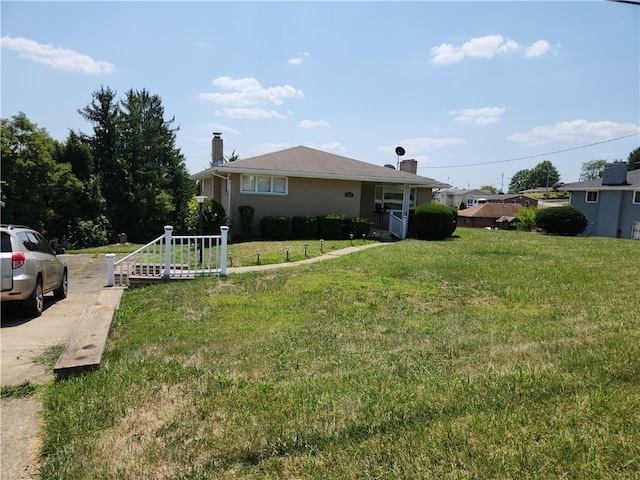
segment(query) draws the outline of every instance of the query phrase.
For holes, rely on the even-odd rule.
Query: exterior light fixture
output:
[[[256,250],[257,258],[257,262],[255,263],[260,264],[260,252],[261,252],[259,248],[257,249]]]
[[[304,245],[304,256],[306,257],[308,256],[307,251],[308,253],[308,245],[306,242]]]
[[[324,253],[323,246],[324,240],[322,239],[320,239],[320,249],[321,253]]]
[[[291,260],[289,258],[289,247],[287,246],[285,247],[286,255],[286,261],[287,261]]]

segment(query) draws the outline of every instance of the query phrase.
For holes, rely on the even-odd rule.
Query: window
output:
[[[248,193],[271,194],[278,194],[283,195],[287,193],[287,177],[278,177],[254,175],[242,175],[241,182],[241,193]]]
[[[635,190],[633,196],[633,203],[636,204],[640,204],[640,190]]]
[[[598,191],[587,191],[586,194],[586,203],[597,203],[598,201]]]
[[[377,211],[381,209],[396,210],[402,210],[403,193],[404,191],[403,187],[387,186],[376,186],[374,209]],[[416,193],[416,189],[411,189],[410,196],[410,205],[415,205]]]

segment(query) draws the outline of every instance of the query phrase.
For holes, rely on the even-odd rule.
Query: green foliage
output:
[[[498,190],[494,187],[490,185],[485,185],[480,187],[480,190],[489,191],[494,194],[498,194],[497,193]]]
[[[348,238],[352,233],[355,239],[359,239],[369,234],[371,230],[371,221],[365,218],[345,218],[343,226],[343,237]]]
[[[536,221],[536,217],[537,209],[536,207],[528,206],[529,207],[524,207],[517,212],[514,216],[520,221],[517,227],[519,230],[530,231],[535,227]]]
[[[286,239],[289,237],[291,230],[291,218],[284,216],[266,216],[262,218],[260,223],[262,236],[266,239],[281,240]]]
[[[240,217],[240,228],[242,236],[246,237],[250,237],[252,233],[252,228],[254,217],[255,210],[253,206],[247,205],[239,205],[238,209]]]
[[[540,187],[551,187],[560,181],[560,173],[550,161],[546,160],[539,163],[531,170],[524,169],[519,171],[512,177],[509,187],[509,193],[517,193],[524,190]]]
[[[345,216],[341,214],[329,214],[318,217],[318,231],[320,238],[327,239],[339,239],[343,238],[343,225],[345,220]]]
[[[13,398],[25,398],[33,396],[37,390],[37,385],[34,384],[27,380],[22,383],[17,385],[3,385],[0,390],[0,398],[4,399]]]
[[[457,209],[447,206],[437,202],[426,203],[415,208],[412,222],[413,234],[418,238],[426,240],[442,240],[451,237],[457,226]]]
[[[220,203],[210,198],[206,198],[202,204],[203,224],[203,235],[219,235],[221,226],[226,225],[227,219],[224,208]],[[193,196],[187,207],[187,213],[184,220],[185,227],[188,234],[195,235],[199,235],[200,205]],[[160,235],[163,231],[159,231],[156,236]]]
[[[608,163],[607,160],[592,160],[587,162],[583,162],[580,173],[580,181],[587,181],[592,180],[603,177],[603,174],[605,165]]]
[[[317,217],[313,216],[297,216],[292,218],[291,228],[293,237],[299,239],[315,239],[318,234],[318,221]]]
[[[629,171],[633,170],[640,169],[640,147],[639,147],[630,152],[627,159],[628,167]]]
[[[554,234],[564,236],[574,236],[578,235],[584,231],[588,224],[588,220],[582,211],[572,206],[551,207],[538,210],[536,214],[535,221],[536,225],[544,230],[547,234]]]

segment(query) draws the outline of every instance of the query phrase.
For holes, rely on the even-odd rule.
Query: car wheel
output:
[[[66,268],[63,272],[63,274],[60,285],[54,291],[54,297],[57,299],[63,299],[67,297],[68,289],[68,277]]]
[[[42,280],[38,278],[36,285],[29,299],[25,301],[23,305],[23,309],[26,315],[32,317],[38,317],[42,312],[44,308],[44,294],[42,284]]]

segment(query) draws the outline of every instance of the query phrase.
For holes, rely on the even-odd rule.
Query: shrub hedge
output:
[[[547,233],[565,236],[576,236],[583,232],[588,224],[588,220],[582,211],[575,207],[567,205],[566,206],[552,207],[537,210],[535,219],[536,225]]]
[[[291,230],[294,238],[301,239],[316,239],[318,232],[318,222],[317,217],[313,216],[297,216],[292,218]]]
[[[284,216],[267,216],[262,218],[260,223],[262,236],[267,239],[278,240],[284,240],[289,238],[291,227],[291,218]]]
[[[335,240],[343,238],[343,224],[346,216],[339,214],[328,214],[318,217],[318,229],[320,237],[324,239],[333,239]]]
[[[413,230],[413,234],[418,238],[428,240],[440,240],[451,237],[457,226],[457,209],[447,206],[437,202],[431,202],[416,207],[414,211],[412,224]]]

